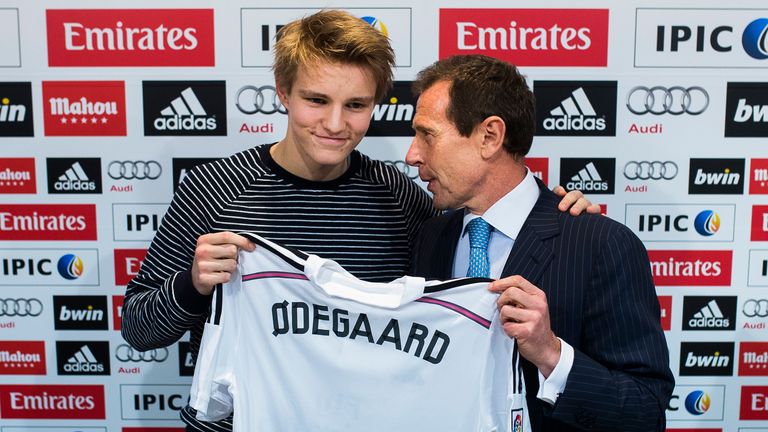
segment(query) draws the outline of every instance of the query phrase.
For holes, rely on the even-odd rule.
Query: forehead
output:
[[[420,125],[449,123],[446,115],[450,99],[449,93],[450,87],[450,82],[440,81],[423,91],[417,102],[416,111],[414,118],[414,126]]]
[[[373,97],[376,89],[376,83],[371,72],[367,68],[357,65],[342,63],[318,62],[299,67],[294,84],[297,89],[314,91],[331,95],[337,95],[342,90],[346,93],[356,93],[358,97]]]

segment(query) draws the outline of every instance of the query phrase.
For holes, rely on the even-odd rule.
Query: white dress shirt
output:
[[[495,203],[482,215],[473,214],[465,210],[462,232],[457,245],[453,270],[453,277],[466,277],[469,262],[470,248],[466,227],[471,220],[477,217],[481,217],[492,226],[489,244],[490,277],[496,279],[500,278],[513,244],[530,212],[538,199],[540,191],[532,174],[529,169],[521,183]],[[561,354],[558,364],[547,379],[539,371],[539,390],[536,397],[551,404],[555,403],[560,393],[564,391],[568,375],[572,367],[574,356],[574,349],[561,339]]]

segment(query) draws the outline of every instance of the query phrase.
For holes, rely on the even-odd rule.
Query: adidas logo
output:
[[[55,191],[95,191],[97,186],[96,183],[89,178],[82,167],[79,162],[75,162],[72,166],[65,171],[65,173],[59,176],[53,186]]]
[[[161,131],[170,130],[194,130],[198,131],[213,130],[217,129],[216,118],[212,117],[206,119],[207,113],[190,86],[181,92],[180,96],[171,101],[170,105],[159,112],[162,116],[155,119],[153,124],[156,129]]]
[[[73,356],[69,358],[63,367],[64,371],[72,373],[81,372],[99,373],[104,371],[104,365],[97,360],[87,345],[83,345]]]
[[[693,316],[688,322],[689,326],[693,328],[726,328],[730,325],[729,320],[724,316],[715,300],[714,299],[709,302],[697,312]]]
[[[572,176],[570,180],[566,185],[566,189],[571,190],[579,189],[585,191],[607,191],[609,186],[607,182],[603,181],[593,162],[589,162],[584,168],[580,169],[576,175]]]
[[[602,131],[606,129],[606,122],[604,118],[598,118],[595,110],[582,87],[577,88],[570,96],[562,101],[558,107],[549,112],[552,117],[548,117],[543,121],[543,125],[546,130],[571,131]]]

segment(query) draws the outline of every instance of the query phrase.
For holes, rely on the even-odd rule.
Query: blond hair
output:
[[[289,94],[300,67],[311,67],[323,62],[350,64],[362,67],[368,71],[376,83],[376,100],[380,101],[392,86],[394,61],[394,52],[386,36],[363,20],[344,11],[336,10],[324,10],[303,18],[295,20],[282,27],[277,35],[273,68],[276,82]]]

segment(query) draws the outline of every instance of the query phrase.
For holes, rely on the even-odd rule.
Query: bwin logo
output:
[[[7,97],[3,97],[0,101],[0,122],[24,122],[26,115],[26,107],[23,105],[12,105],[10,99]]]
[[[211,130],[215,130],[217,126],[215,118],[205,118],[207,113],[190,86],[182,91],[180,96],[171,101],[171,104],[159,113],[164,117],[159,117],[155,119],[153,125],[158,130],[195,130],[200,131]]]
[[[414,108],[413,104],[398,104],[398,98],[394,96],[389,99],[389,104],[376,104],[372,113],[372,120],[377,121],[404,121],[411,122],[413,118]]]
[[[758,122],[763,122],[768,123],[768,105],[748,105],[745,98],[739,98],[734,117],[734,122],[744,123],[750,121],[757,123]]]
[[[715,212],[711,210],[704,210],[697,215],[694,221],[695,230],[701,235],[706,237],[711,236],[718,232],[721,224],[720,216]]]
[[[61,308],[59,315],[59,321],[100,321],[104,319],[104,311],[98,309],[94,310],[94,307],[90,305],[85,309],[68,309],[66,305]]]
[[[694,180],[694,185],[738,185],[740,181],[740,174],[736,172],[732,172],[728,167],[722,173],[718,172],[707,172],[705,173],[703,169],[699,168],[696,172]]]
[[[720,356],[720,352],[716,351],[713,355],[695,355],[689,351],[685,362],[685,367],[702,367],[727,368],[730,364],[730,356],[724,355]]]
[[[546,130],[571,131],[602,131],[606,129],[606,122],[604,118],[598,118],[594,108],[588,98],[582,87],[580,87],[572,92],[571,96],[562,101],[558,107],[549,112],[554,117],[549,117],[544,120],[543,125]]]

